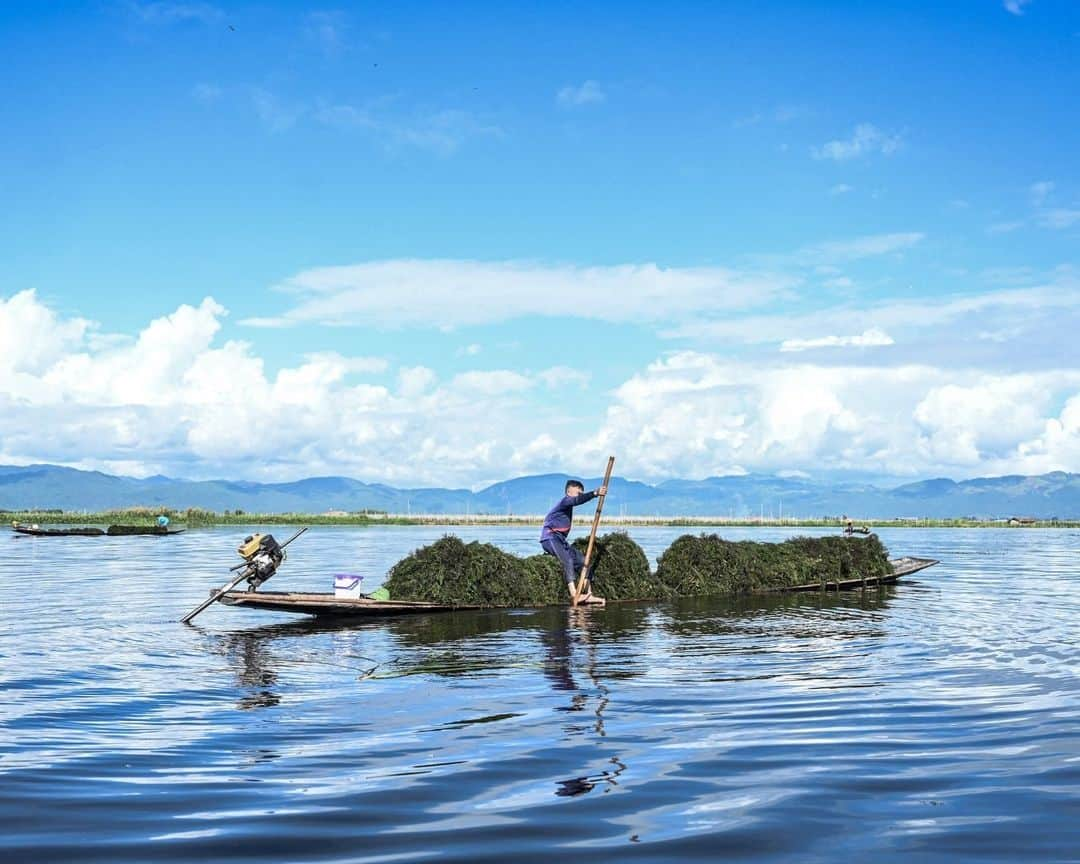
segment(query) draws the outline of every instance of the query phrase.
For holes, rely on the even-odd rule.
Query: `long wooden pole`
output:
[[[227,593],[251,574],[249,561],[242,565],[245,569],[231,583],[215,592],[206,600],[182,618],[181,623],[189,624],[192,619]],[[279,547],[283,549],[309,529],[304,526]]]
[[[595,547],[596,536],[602,513],[606,493],[599,496],[590,533],[589,540],[581,573],[575,588],[573,602],[576,606],[588,581],[588,575]],[[615,460],[615,456],[609,456],[602,486],[606,489],[610,481]]]

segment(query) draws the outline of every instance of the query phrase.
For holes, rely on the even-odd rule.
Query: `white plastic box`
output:
[[[358,599],[364,595],[361,589],[362,577],[354,574],[335,574],[334,589],[335,598],[339,598]]]

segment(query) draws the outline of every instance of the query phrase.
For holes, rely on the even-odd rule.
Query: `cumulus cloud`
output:
[[[870,123],[861,123],[856,126],[849,138],[832,140],[813,150],[814,158],[838,161],[846,161],[872,154],[890,155],[900,148],[903,137],[897,133],[887,133]]]
[[[1017,465],[1036,466],[1041,470],[1063,469],[1077,446],[1076,423],[1080,408],[1080,369],[1070,369],[1020,375],[998,375],[914,365],[887,368],[812,364],[767,366],[732,362],[701,352],[677,352],[656,362],[617,389],[602,430],[580,445],[580,460],[592,463],[609,451],[618,452],[644,476],[701,476],[746,470],[777,471],[811,465],[827,470],[865,470],[897,475],[1005,473]],[[1049,407],[1063,395],[1071,398],[1061,416],[1054,417]]]
[[[29,291],[0,302],[0,333],[6,349],[0,364],[0,461],[44,461],[199,477],[220,476],[279,479],[330,473],[400,484],[476,485],[518,473],[556,469],[587,472],[615,451],[626,474],[643,478],[694,477],[751,471],[852,470],[898,475],[978,474],[1075,469],[1080,452],[1080,369],[1070,366],[999,372],[918,362],[871,366],[866,353],[833,352],[829,361],[791,362],[791,355],[775,353],[740,361],[703,351],[678,351],[657,359],[610,391],[598,426],[582,426],[578,407],[546,396],[549,387],[588,386],[588,375],[572,368],[468,370],[444,380],[426,366],[392,368],[385,359],[316,352],[273,372],[248,342],[222,339],[223,307],[210,297],[152,321],[132,340],[91,339],[94,324],[58,314]],[[922,311],[949,315],[991,300],[953,298]],[[1039,294],[1001,291],[992,301],[1011,309]],[[856,337],[838,337],[840,344],[884,343],[884,332],[869,328]],[[840,347],[835,340],[814,339],[812,347]]]
[[[89,321],[79,318],[60,320],[52,310],[40,302],[33,290],[24,290],[6,300],[0,296],[0,360],[0,376],[18,373],[36,373],[41,371],[72,347],[81,344],[91,326]]]
[[[1022,16],[1024,13],[1024,7],[1028,6],[1034,0],[1003,0],[1003,7],[1010,13],[1016,16]]]
[[[790,276],[742,272],[718,267],[662,268],[654,264],[587,267],[547,265],[524,262],[487,262],[452,260],[388,260],[355,265],[317,268],[301,272],[278,287],[299,302],[281,317],[245,319],[242,323],[260,328],[315,322],[331,326],[354,324],[397,326],[450,327],[489,323],[527,316],[575,315],[584,318],[620,322],[667,320],[702,313],[713,313],[768,303],[796,284],[797,280]]]
[[[850,336],[829,336],[804,339],[788,339],[783,341],[780,348],[781,352],[797,352],[820,348],[843,347],[876,347],[893,345],[894,341],[888,334],[877,328],[871,328],[858,335]]]
[[[587,80],[579,85],[569,85],[560,89],[556,96],[557,103],[563,107],[577,107],[589,104],[600,103],[606,100],[606,94],[595,80]]]

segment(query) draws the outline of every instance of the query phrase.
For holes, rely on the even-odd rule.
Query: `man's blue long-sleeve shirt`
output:
[[[589,491],[576,496],[564,496],[548,513],[545,518],[540,539],[542,541],[556,535],[566,538],[572,526],[572,512],[573,508],[589,501],[598,496],[595,491]]]

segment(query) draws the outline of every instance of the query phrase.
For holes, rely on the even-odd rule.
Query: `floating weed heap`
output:
[[[717,535],[683,535],[661,556],[656,574],[651,573],[646,553],[626,533],[616,532],[597,538],[591,573],[594,591],[610,600],[637,600],[738,595],[848,579],[875,578],[891,573],[886,550],[875,535],[858,539],[842,537],[798,538],[779,543],[725,540]],[[519,607],[567,603],[561,565],[551,556],[518,557],[489,544],[464,542],[450,535],[403,558],[392,569],[385,585],[393,599],[423,601],[450,606]],[[573,543],[584,554],[588,541],[581,537]]]
[[[490,545],[477,542],[465,543],[453,536],[446,536],[435,543],[420,549],[398,562],[391,570],[385,586],[393,599],[426,601],[453,606],[480,606],[507,607],[564,603],[568,599],[561,565],[554,557],[544,554],[521,558]],[[597,539],[592,570],[595,591],[613,599],[650,599],[658,596],[656,583],[651,574],[648,560],[641,548],[624,533],[613,533]],[[574,543],[583,553],[588,541],[580,539]]]
[[[783,589],[801,585],[850,579],[874,578],[892,573],[887,552],[876,535],[856,539],[843,537],[797,538],[778,543],[726,540],[715,534],[682,536],[659,558],[656,578],[665,588],[666,596],[724,596]]]
[[[540,555],[523,558],[510,554],[492,545],[477,542],[465,543],[456,537],[448,535],[433,544],[419,549],[397,563],[391,570],[385,585],[393,599],[425,601],[452,606],[510,606],[537,605],[560,602],[565,598],[560,566],[553,557]]]
[[[649,561],[641,547],[624,532],[615,532],[597,538],[590,570],[592,587],[595,593],[607,599],[619,600],[640,599],[656,599],[663,596],[663,587],[652,574]],[[579,538],[572,543],[584,556],[588,543],[587,538]]]

